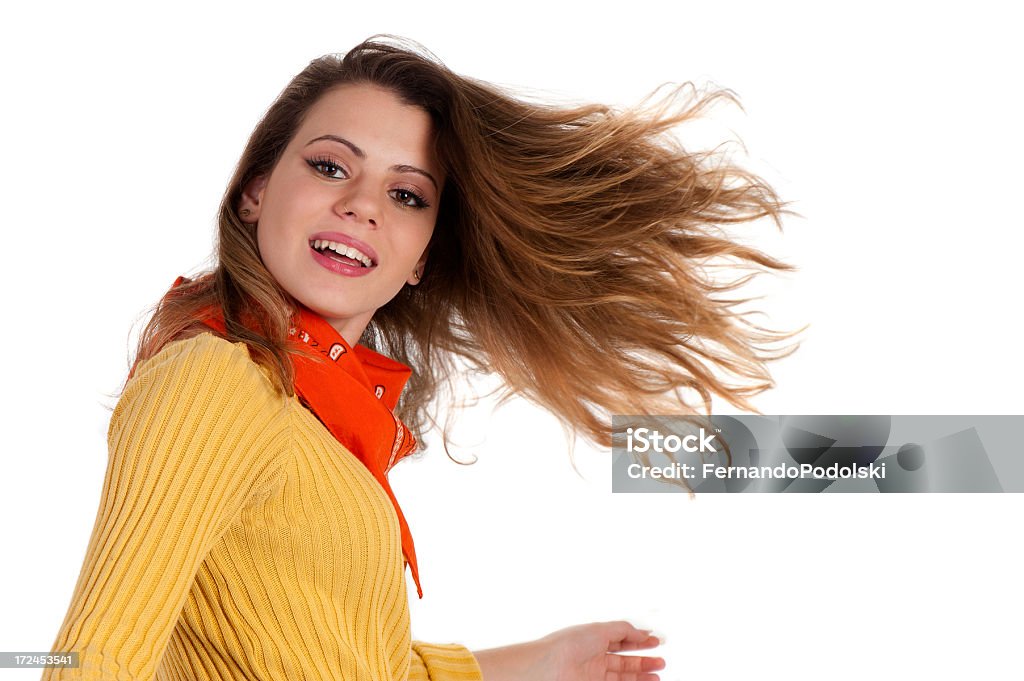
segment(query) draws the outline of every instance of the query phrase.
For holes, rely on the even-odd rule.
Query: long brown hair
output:
[[[750,277],[715,282],[708,269],[728,262],[733,269],[784,270],[793,268],[726,235],[724,227],[766,218],[779,227],[786,208],[769,184],[715,153],[687,153],[671,134],[678,125],[697,117],[716,100],[733,98],[728,92],[678,87],[651,107],[619,111],[602,105],[560,106],[526,102],[494,86],[453,73],[420,46],[378,35],[344,54],[316,58],[284,88],[251,135],[219,207],[216,267],[158,306],[140,338],[136,359],[145,360],[171,341],[196,330],[198,312],[214,303],[224,311],[229,340],[246,342],[255,360],[272,370],[278,389],[293,395],[293,375],[286,340],[293,300],[275,281],[260,260],[255,228],[237,215],[243,189],[254,177],[270,173],[309,109],[331,88],[348,83],[369,83],[391,90],[405,103],[425,109],[433,120],[437,158],[447,177],[426,268],[419,286],[408,286],[374,315],[360,342],[414,368],[397,413],[418,436],[432,419],[428,406],[442,384],[452,381],[455,356],[463,357],[471,368],[500,375],[508,389],[546,408],[596,443],[610,444],[609,414],[695,413],[684,393],[694,390],[706,412],[715,393],[738,407],[750,409],[749,397],[773,385],[764,362],[789,354],[767,348],[794,335],[760,328],[734,309],[742,301],[720,298]],[[256,323],[241,324],[243,311]]]

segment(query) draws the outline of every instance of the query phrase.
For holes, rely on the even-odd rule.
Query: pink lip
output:
[[[324,255],[311,248],[310,252],[314,260],[321,266],[337,274],[350,277],[359,277],[367,275],[375,269],[359,266],[355,266],[346,264]]]
[[[378,263],[378,256],[373,248],[364,242],[342,233],[338,232],[318,232],[309,238],[310,243],[316,240],[327,240],[332,241],[350,246],[362,252],[370,258],[375,267]]]

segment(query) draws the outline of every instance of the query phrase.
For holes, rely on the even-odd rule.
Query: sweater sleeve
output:
[[[458,644],[431,644],[413,640],[412,647],[412,657],[409,676],[409,681],[482,681],[482,673],[476,659],[468,649]]]
[[[287,400],[277,395],[268,379],[242,346],[206,333],[172,343],[138,366],[113,412],[108,433],[109,457],[95,523],[71,602],[52,651],[79,651],[78,669],[47,669],[42,679],[153,679],[201,562],[246,505],[267,495],[281,477],[288,438]]]

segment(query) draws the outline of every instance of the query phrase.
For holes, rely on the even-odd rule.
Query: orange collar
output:
[[[387,473],[398,461],[416,451],[417,443],[411,432],[392,412],[412,372],[409,367],[361,345],[352,348],[340,334],[318,314],[302,306],[292,320],[288,339],[301,349],[311,349],[314,353],[300,352],[291,355],[295,372],[294,388],[305,406],[313,412],[339,442],[363,463],[382,487],[394,506],[401,529],[403,552],[421,599],[422,593],[412,537],[406,521],[387,479]],[[226,332],[221,311],[215,310],[203,322],[224,336]],[[172,286],[172,290],[187,280],[179,276]]]

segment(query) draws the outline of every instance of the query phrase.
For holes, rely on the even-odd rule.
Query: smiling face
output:
[[[417,285],[426,261],[426,248],[433,233],[444,180],[432,149],[433,131],[428,112],[401,102],[393,92],[368,84],[347,84],[330,90],[311,108],[269,176],[256,177],[245,189],[239,208],[247,222],[257,221],[257,243],[263,262],[276,281],[298,301],[323,317],[352,345],[356,343],[376,310],[392,299],[404,285]]]

